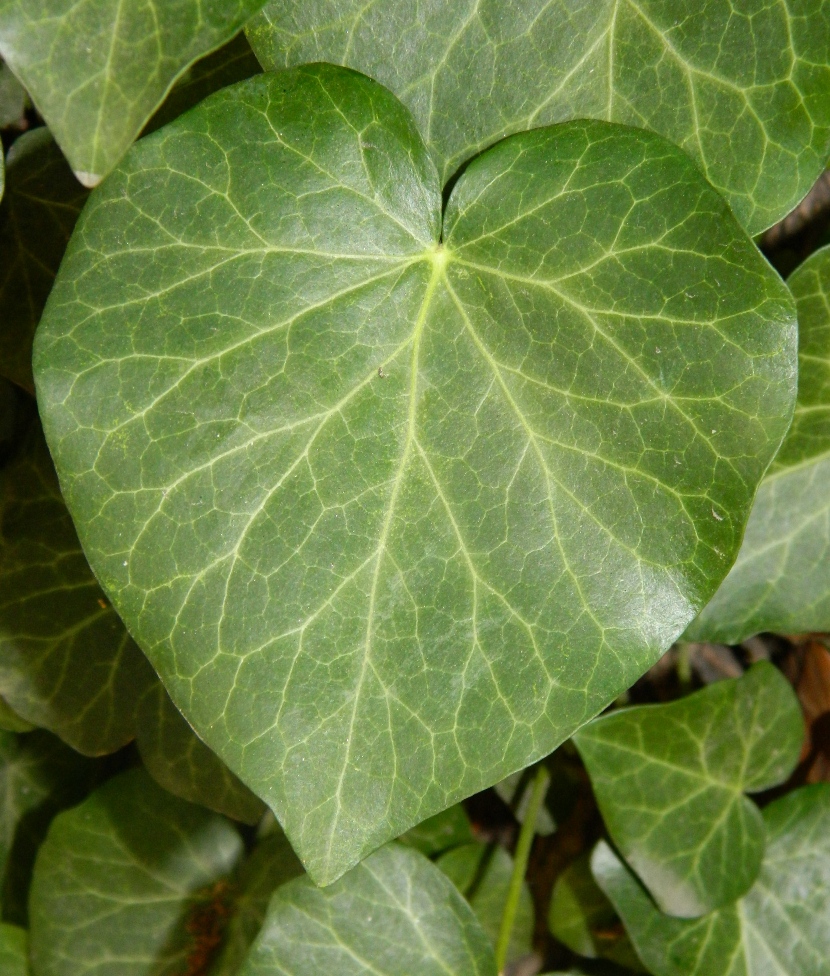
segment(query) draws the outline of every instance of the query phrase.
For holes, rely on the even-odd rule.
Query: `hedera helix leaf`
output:
[[[28,960],[28,934],[24,929],[6,924],[0,924],[0,973],[4,976],[28,976],[29,971]]]
[[[30,898],[30,950],[33,969],[38,976],[76,976],[80,972],[95,976],[172,976],[191,971],[198,945],[198,926],[188,924],[197,912],[210,911],[211,904],[222,897],[229,874],[241,855],[242,839],[227,819],[171,796],[139,768],[110,779],[79,806],[57,816],[37,857]]]
[[[140,144],[92,198],[75,232],[38,333],[35,357],[39,402],[66,496],[94,570],[194,730],[276,814],[314,880],[327,884],[390,837],[547,754],[655,662],[708,597],[733,560],[756,484],[785,433],[794,399],[795,325],[790,296],[687,156],[655,135],[599,122],[577,122],[514,136],[472,162],[455,187],[442,219],[439,180],[410,116],[389,92],[363,76],[327,64],[261,76],[222,91]]]
[[[661,915],[638,882],[606,844],[600,843],[591,860],[596,878],[619,912],[641,958],[654,976],[787,976],[824,976],[830,956],[830,927],[826,924],[830,908],[830,784],[816,784],[792,792],[763,809],[768,841],[762,871],[749,893],[740,901],[693,921]]]
[[[8,158],[6,195],[0,207],[0,329],[0,374],[29,390],[34,390],[31,363],[33,337],[77,217],[88,195],[75,179],[65,159],[46,128],[41,127],[20,136],[12,146]]]
[[[388,0],[271,0],[248,27],[249,39],[266,70],[319,60],[340,63],[369,74],[394,91],[414,114],[445,182],[468,158],[509,133],[574,118],[597,118],[653,129],[692,154],[711,183],[725,195],[739,220],[754,235],[782,218],[802,199],[826,165],[830,120],[830,15],[819,0],[748,0],[737,7],[727,0],[487,0]]]
[[[50,729],[75,749],[91,756],[113,752],[135,736],[135,711],[142,693],[154,680],[153,671],[102,592],[84,556],[61,494],[40,426],[35,421],[15,458],[0,473],[0,693],[16,714],[33,724]]]
[[[157,782],[175,795],[249,824],[256,824],[266,811],[264,805],[195,734],[170,699],[160,682],[154,682],[143,695],[136,711],[136,741],[144,766]]]
[[[83,185],[93,187],[116,165],[179,76],[199,58],[229,41],[262,5],[264,0],[145,0],[141,4],[113,0],[0,0],[0,53],[24,85]]]
[[[469,906],[442,872],[417,851],[394,844],[380,849],[330,887],[320,890],[306,876],[282,886],[272,898],[265,924],[238,976],[319,976],[323,973],[335,973],[339,976],[446,976],[496,976],[493,950]]]
[[[830,438],[830,248],[822,248],[806,260],[787,280],[796,301],[799,326],[799,391],[792,427],[757,495],[737,562],[712,600],[687,630],[688,639],[735,643],[759,632],[797,633],[830,630]]]
[[[749,889],[760,871],[764,848],[764,829],[760,811],[743,793],[768,789],[785,781],[797,764],[804,735],[804,722],[796,695],[782,674],[768,662],[759,662],[742,678],[719,682],[685,698],[666,704],[641,706],[608,713],[579,730],[574,739],[588,770],[603,818],[615,845],[647,886],[661,909],[669,914],[693,918],[737,899]]]

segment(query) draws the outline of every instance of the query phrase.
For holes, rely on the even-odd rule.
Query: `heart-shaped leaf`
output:
[[[243,841],[227,819],[171,796],[139,768],[111,779],[77,807],[57,816],[37,857],[30,899],[30,948],[33,970],[40,976],[76,976],[80,972],[95,976],[169,976],[192,970],[193,960],[200,957],[199,926],[192,922],[224,897],[227,877],[241,854]]]
[[[136,715],[136,740],[143,763],[155,780],[175,795],[249,824],[258,823],[265,811],[264,805],[195,734],[170,699],[160,682],[154,682],[141,698]]]
[[[0,973],[4,976],[28,976],[29,971],[28,960],[28,934],[24,929],[6,924],[0,924]]]
[[[789,277],[788,283],[796,301],[799,326],[799,390],[793,424],[769,473],[758,491],[738,560],[716,595],[687,631],[688,639],[735,643],[761,631],[795,633],[830,630],[830,410],[830,247],[817,251]]]
[[[798,700],[786,679],[770,663],[760,662],[741,679],[720,682],[680,700],[666,704],[635,707],[607,714],[581,729],[573,738],[586,764],[605,824],[617,848],[647,885],[662,911],[687,918],[702,915],[745,894],[759,873],[764,850],[764,830],[760,811],[743,793],[764,790],[785,781],[797,764],[805,728]]]
[[[126,3],[121,0],[0,0],[0,53],[20,79],[55,136],[81,183],[94,186],[114,167],[177,79],[194,61],[231,39],[253,13],[260,9],[264,0],[147,0],[141,3]]]
[[[382,848],[327,889],[316,888],[307,876],[282,886],[273,897],[264,927],[238,976],[318,976],[330,973],[340,976],[496,976],[492,948],[469,906],[442,872],[417,851],[395,844]]]
[[[592,858],[592,869],[597,880],[616,907],[642,960],[654,976],[811,976],[825,976],[830,955],[830,831],[830,784],[819,784],[794,791],[766,807],[763,814],[767,833],[767,848],[761,873],[751,891],[740,901],[694,921],[682,920],[661,914],[634,877],[606,844],[600,843]]]
[[[96,573],[196,732],[275,812],[315,881],[330,882],[388,838],[550,752],[658,659],[708,597],[734,558],[754,489],[788,425],[794,397],[795,325],[790,296],[687,156],[655,135],[599,122],[577,122],[514,136],[474,161],[456,185],[442,221],[438,179],[408,112],[378,84],[344,69],[320,65],[255,78],[219,93],[139,145],[84,209],[35,341],[39,400],[64,491]]]
[[[0,693],[15,712],[37,726],[48,728],[77,750],[92,756],[115,751],[135,736],[135,710],[143,691],[155,680],[151,667],[127,633],[90,571],[59,490],[55,473],[39,426],[35,422],[17,456],[0,474]]]
[[[247,28],[253,47],[266,69],[320,60],[343,64],[367,73],[394,91],[413,113],[445,180],[472,155],[511,132],[575,118],[598,118],[653,129],[692,154],[711,183],[723,192],[741,222],[754,235],[779,220],[801,200],[826,165],[830,128],[830,19],[819,0],[745,0],[738,11],[730,1],[656,0],[433,0],[414,9],[407,0],[288,0],[272,0]]]

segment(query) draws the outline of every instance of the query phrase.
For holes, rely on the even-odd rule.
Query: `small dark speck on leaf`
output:
[[[382,366],[378,366],[378,377],[382,379],[388,378],[387,377],[388,373],[387,375],[384,371]]]

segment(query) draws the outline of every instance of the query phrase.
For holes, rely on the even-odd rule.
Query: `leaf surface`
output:
[[[0,973],[4,976],[28,976],[29,971],[27,949],[28,951],[28,936],[25,930],[16,926],[5,924],[0,924]]]
[[[735,556],[754,489],[788,425],[794,395],[795,325],[789,294],[685,155],[655,135],[598,122],[577,122],[515,136],[476,160],[456,186],[442,222],[438,178],[408,112],[378,84],[339,67],[316,65],[252,79],[219,93],[138,145],[83,211],[37,337],[36,370],[39,400],[66,497],[96,573],[192,727],[249,787],[270,804],[315,881],[330,882],[387,839],[550,752],[655,661],[707,599]]]
[[[474,838],[469,820],[462,805],[457,804],[418,824],[398,838],[399,842],[412,847],[428,857],[439,854],[454,847],[472,842]]]
[[[754,235],[782,218],[803,198],[826,165],[830,124],[830,14],[820,0],[748,0],[737,7],[728,0],[504,0],[384,0],[272,0],[247,28],[252,45],[266,69],[319,60],[340,63],[369,74],[396,93],[414,114],[445,182],[467,159],[511,132],[576,118],[596,118],[653,129],[692,154],[711,183],[723,192],[741,222]]]
[[[145,0],[141,3],[107,0],[1,0],[0,5],[0,53],[28,91],[83,185],[93,187],[116,165],[178,77],[196,60],[230,40],[261,6],[264,0]]]
[[[57,816],[37,857],[30,899],[30,950],[33,969],[40,976],[144,976],[174,976],[186,972],[199,951],[198,925],[188,924],[220,897],[242,849],[241,837],[227,819],[171,796],[139,768],[109,780],[78,807]]]
[[[684,917],[700,916],[745,894],[759,873],[764,851],[764,828],[760,811],[743,793],[765,790],[783,782],[796,766],[805,732],[799,701],[783,675],[768,662],[758,663],[743,678],[719,682],[683,699],[666,704],[641,706],[605,714],[579,731],[573,738],[586,764],[605,824],[617,848],[644,882],[663,912]]]
[[[738,560],[717,593],[686,633],[689,639],[735,644],[758,632],[798,633],[830,631],[830,400],[830,248],[822,248],[806,260],[787,280],[796,302],[799,325],[799,391],[792,427],[757,495]]]
[[[307,876],[282,886],[273,897],[264,927],[238,976],[318,976],[322,973],[336,973],[340,976],[454,976],[496,976],[492,948],[469,906],[442,872],[418,852],[395,844],[382,848],[328,888],[317,889]]]
[[[761,873],[750,892],[738,902],[696,920],[682,920],[661,914],[631,873],[604,842],[597,846],[591,862],[596,878],[619,912],[641,958],[654,976],[781,976],[785,974],[824,976],[830,956],[830,927],[826,924],[830,909],[830,784],[819,784],[798,789],[766,807],[763,814],[767,832],[767,848]]]
[[[8,66],[0,60],[0,129],[20,122],[24,112],[26,96],[25,91]]]

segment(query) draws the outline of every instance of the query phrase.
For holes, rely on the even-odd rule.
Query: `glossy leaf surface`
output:
[[[35,423],[17,456],[0,473],[0,693],[16,714],[38,726],[48,728],[77,750],[92,756],[114,751],[135,737],[135,709],[141,695],[154,679],[152,669],[130,637],[90,571],[64,503],[40,428]]]
[[[331,886],[321,890],[305,877],[281,887],[273,897],[263,929],[239,976],[318,976],[322,973],[336,973],[340,976],[454,976],[496,976],[492,949],[470,908],[442,872],[418,852],[398,845],[387,846],[375,853]]]
[[[0,209],[0,374],[33,391],[31,359],[33,337],[76,220],[88,194],[76,181],[63,156],[46,128],[41,127],[20,136],[13,145],[7,158],[6,191]]]
[[[25,930],[16,926],[5,924],[0,924],[0,975],[5,976],[28,976],[29,971],[28,960],[28,936]]]
[[[830,423],[830,247],[812,254],[787,280],[796,301],[799,324],[799,392],[793,424],[769,473],[760,487],[736,564],[708,606],[688,629],[689,639],[736,643],[758,632],[798,633],[830,630]]]
[[[79,806],[56,817],[37,857],[30,899],[30,948],[33,970],[40,976],[145,976],[171,976],[187,971],[197,947],[198,932],[188,923],[193,914],[217,897],[241,853],[242,841],[234,827],[224,818],[171,796],[139,768],[111,779]]]
[[[24,85],[83,184],[94,187],[115,166],[179,75],[199,58],[228,41],[262,5],[262,0],[145,0],[141,3],[107,0],[0,0],[0,52]]]
[[[136,713],[136,730],[137,744],[144,766],[157,782],[175,795],[249,824],[256,824],[265,812],[265,806],[196,735],[170,699],[160,682],[155,682],[142,697]]]
[[[319,60],[341,63],[371,75],[394,91],[414,113],[445,182],[464,161],[511,132],[576,118],[597,118],[653,129],[682,147],[695,158],[710,181],[724,193],[740,221],[754,234],[780,219],[802,199],[825,166],[830,121],[830,15],[820,0],[748,0],[737,7],[728,0],[431,0],[374,0],[272,0],[247,30],[255,50],[266,69]]]
[[[830,784],[821,784],[796,790],[764,808],[768,842],[762,871],[750,892],[738,902],[691,922],[662,915],[636,880],[603,842],[595,852],[591,864],[596,878],[619,912],[641,958],[654,976],[787,976],[824,976],[830,956],[830,927],[826,924],[830,911]]]
[[[320,65],[252,79],[219,93],[137,146],[84,210],[37,337],[38,396],[66,496],[93,568],[189,722],[244,782],[271,805],[315,881],[328,883],[389,838],[548,753],[652,664],[703,604],[733,559],[754,488],[787,427],[794,395],[795,325],[789,294],[685,155],[656,136],[599,122],[578,122],[515,136],[476,160],[456,186],[442,222],[439,180],[407,112],[380,85],[344,69]]]
[[[743,896],[758,875],[764,851],[764,827],[759,809],[743,794],[770,788],[786,780],[797,764],[804,735],[804,724],[797,697],[783,675],[769,663],[761,662],[740,679],[719,682],[685,698],[667,704],[641,706],[610,713],[582,728],[574,738],[589,772],[603,818],[615,845],[648,887],[661,909],[670,914],[692,918]]]

